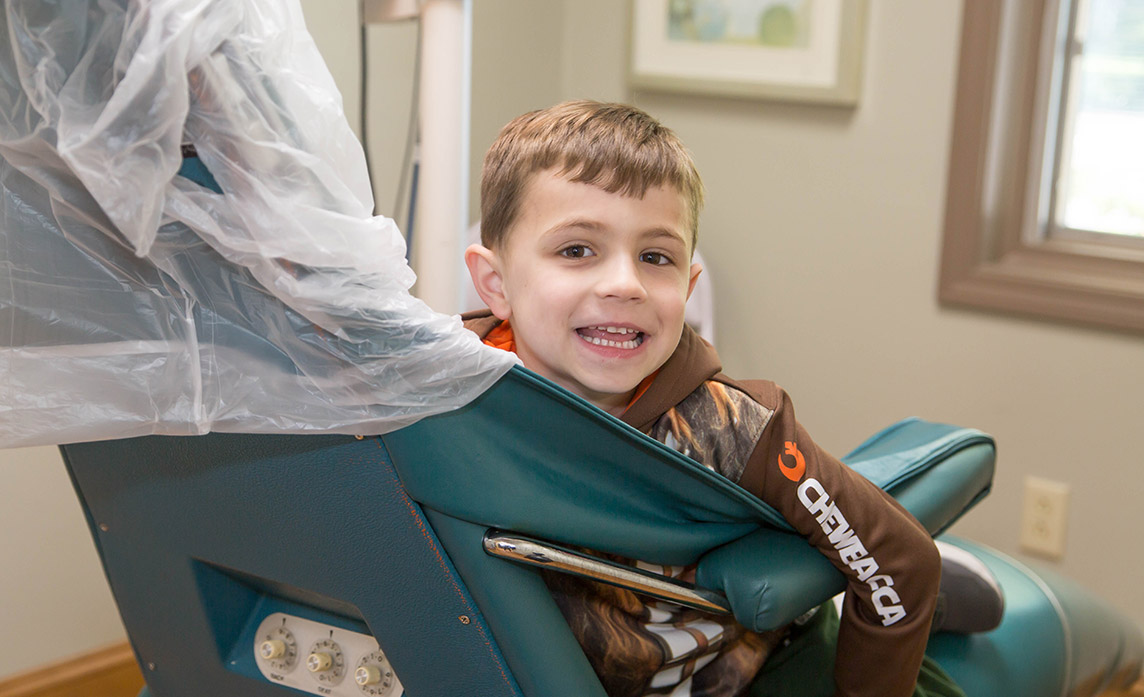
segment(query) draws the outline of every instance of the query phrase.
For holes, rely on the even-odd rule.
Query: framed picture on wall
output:
[[[846,105],[856,105],[860,93],[867,0],[631,0],[629,83],[636,89]]]

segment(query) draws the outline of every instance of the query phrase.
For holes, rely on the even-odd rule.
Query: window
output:
[[[1023,313],[1144,333],[1144,0],[966,0],[964,11],[948,187],[939,297],[944,303]]]

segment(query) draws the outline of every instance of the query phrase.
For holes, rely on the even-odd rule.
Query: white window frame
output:
[[[938,299],[946,303],[1144,333],[1144,245],[1137,239],[1064,230],[1059,235],[1050,229],[1049,203],[1053,172],[1043,164],[1056,165],[1060,129],[1055,117],[1063,76],[1052,69],[1065,41],[1070,41],[1067,7],[1073,0],[967,0],[963,6],[963,22],[949,171]]]

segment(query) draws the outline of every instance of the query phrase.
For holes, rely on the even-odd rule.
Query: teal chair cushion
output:
[[[516,367],[481,397],[457,411],[429,418],[382,437],[412,498],[426,507],[466,521],[664,564],[692,563],[705,551],[737,539],[764,523],[782,527],[786,524],[777,512],[735,484],[617,420],[535,374]]]
[[[1144,657],[1144,642],[1140,629],[1093,595],[1072,582],[1043,569],[1034,568],[980,544],[946,535],[943,540],[971,552],[993,572],[1004,590],[1006,606],[1001,626],[990,632],[968,635],[941,633],[932,637],[927,650],[971,697],[1094,695],[1108,689],[1128,687],[1139,675]]]

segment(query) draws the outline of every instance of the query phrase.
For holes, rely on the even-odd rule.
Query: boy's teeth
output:
[[[627,349],[633,349],[638,347],[642,342],[642,338],[638,337],[636,339],[624,341],[613,341],[604,339],[597,337],[581,337],[590,343],[599,346],[613,347]]]
[[[626,327],[606,326],[589,326],[577,332],[582,339],[594,345],[608,347],[628,349],[636,349],[643,341],[643,334],[638,330]]]

